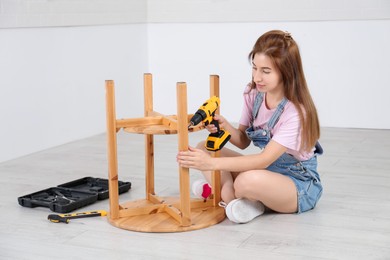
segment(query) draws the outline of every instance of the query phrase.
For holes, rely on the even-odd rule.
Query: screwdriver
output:
[[[63,214],[52,214],[48,215],[48,220],[52,221],[50,222],[58,223],[60,222],[68,224],[71,218],[72,219],[83,218],[101,216],[106,216],[107,214],[107,212],[103,210],[96,210],[98,211],[81,212],[77,213]]]

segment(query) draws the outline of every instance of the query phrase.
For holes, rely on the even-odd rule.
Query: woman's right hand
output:
[[[226,121],[224,117],[220,115],[215,115],[213,118],[214,120],[218,122],[220,130],[222,127],[222,129],[224,128],[224,124]],[[218,129],[216,125],[214,124],[210,124],[204,127],[211,133],[215,133],[218,132]]]

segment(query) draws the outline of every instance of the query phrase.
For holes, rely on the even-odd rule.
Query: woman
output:
[[[319,122],[317,112],[306,83],[299,51],[297,44],[288,32],[274,30],[266,33],[258,39],[249,55],[252,66],[252,81],[244,90],[244,105],[238,128],[233,127],[223,116],[217,115],[213,118],[218,121],[220,126],[231,133],[230,143],[244,150],[252,142],[261,149],[258,153],[250,155],[242,155],[227,148],[222,148],[220,157],[214,158],[208,154],[202,142],[195,148],[189,147],[188,151],[180,151],[176,159],[180,166],[201,170],[209,184],[212,170],[221,170],[221,196],[223,201],[221,205],[225,206],[227,217],[232,221],[238,223],[247,223],[264,212],[264,206],[281,213],[301,213],[314,208],[322,193],[322,187],[317,169],[317,154],[322,154],[322,149],[318,143],[320,132]],[[206,198],[210,195],[211,189],[207,183],[195,182],[193,186],[194,192]],[[216,127],[208,124],[207,128],[211,133],[216,132]]]

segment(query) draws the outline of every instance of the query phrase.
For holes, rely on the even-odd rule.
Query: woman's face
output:
[[[283,84],[281,80],[281,76],[279,71],[273,64],[270,58],[262,53],[256,53],[253,58],[252,63],[252,76],[254,81],[256,85],[256,89],[260,92],[265,92],[271,93],[276,92],[283,91]]]

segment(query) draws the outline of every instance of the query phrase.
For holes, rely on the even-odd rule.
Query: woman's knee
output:
[[[197,144],[196,148],[199,149],[206,150],[205,147],[205,141],[201,141]]]
[[[262,179],[262,173],[256,170],[252,170],[252,171],[243,172],[238,175],[235,180],[234,183],[235,196],[238,198],[242,197],[246,197],[250,198],[250,197],[254,190],[258,190],[261,189]]]

